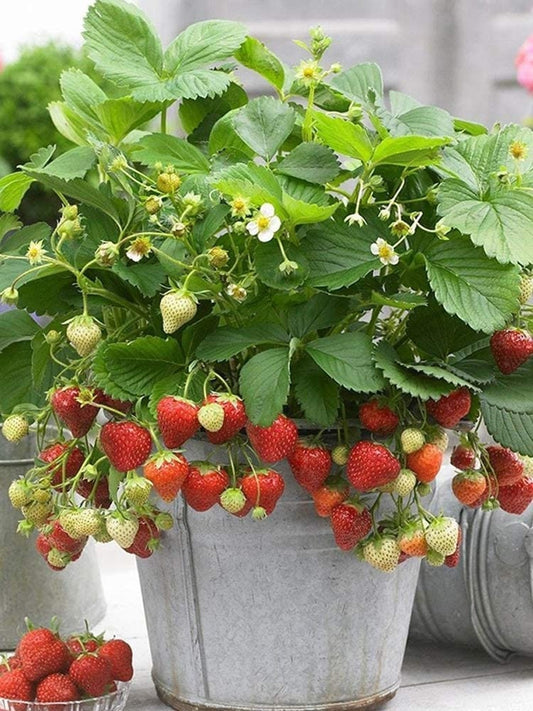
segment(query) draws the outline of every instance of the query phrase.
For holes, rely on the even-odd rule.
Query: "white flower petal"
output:
[[[252,221],[248,223],[246,227],[249,233],[254,236],[258,234],[259,230],[259,229],[258,225],[256,221]]]
[[[388,265],[389,263],[388,259],[385,257],[381,257],[380,260],[381,263],[385,265]]]
[[[370,250],[373,255],[378,255],[379,251],[379,247],[377,243],[373,243],[370,247]]]
[[[375,243],[379,249],[380,248],[386,246],[387,246],[388,243],[382,238],[377,238],[376,242]]]
[[[126,252],[126,256],[132,261],[136,262],[140,262],[143,256],[142,254],[133,250],[129,250]]]
[[[274,232],[269,228],[261,231],[257,234],[258,240],[265,243],[272,240],[274,236]]]
[[[261,206],[260,211],[260,212],[262,216],[271,218],[274,217],[275,213],[275,209],[273,205],[269,203],[265,203]]]
[[[399,256],[395,253],[389,257],[389,264],[394,265],[396,265],[397,264],[399,260]]]
[[[281,225],[281,221],[279,217],[275,215],[270,219],[269,228],[271,231],[276,232],[280,229]]]

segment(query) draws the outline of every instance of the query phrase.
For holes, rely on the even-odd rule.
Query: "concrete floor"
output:
[[[491,660],[486,654],[457,648],[440,648],[432,645],[416,643],[408,646],[402,673],[402,687],[395,698],[380,707],[380,711],[498,711],[528,711],[533,708],[533,659],[516,657],[504,666]],[[134,649],[134,664],[136,671],[126,711],[162,711],[168,708],[157,699],[150,677],[151,660],[134,557],[124,554],[112,545],[97,545],[108,608],[106,619],[100,627],[110,635],[115,634],[128,640]]]

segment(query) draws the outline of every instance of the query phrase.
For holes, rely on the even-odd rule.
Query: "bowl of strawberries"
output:
[[[65,639],[61,638],[54,624],[51,628],[41,627],[37,628],[30,625],[28,631],[21,638],[14,653],[0,659],[0,711],[121,711],[125,706],[133,673],[131,648],[127,642],[116,638],[106,640],[103,635],[97,636],[88,630]]]

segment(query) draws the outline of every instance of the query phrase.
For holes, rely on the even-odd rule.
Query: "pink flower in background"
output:
[[[517,69],[517,79],[519,83],[529,91],[533,93],[533,35],[531,35],[524,43],[521,47],[515,60],[515,62]]]

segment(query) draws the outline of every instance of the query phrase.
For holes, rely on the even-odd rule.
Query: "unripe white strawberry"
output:
[[[72,346],[81,357],[87,356],[96,348],[102,337],[101,330],[93,318],[87,315],[80,315],[71,320],[67,328],[66,334],[69,341]]]
[[[234,514],[240,512],[244,507],[246,503],[246,497],[240,488],[233,488],[233,487],[225,490],[220,497],[220,504],[227,512]]]
[[[77,539],[87,536],[93,536],[99,532],[102,519],[101,513],[95,509],[88,508],[84,508],[73,512],[74,515],[71,521],[71,525],[73,532],[73,537]]]
[[[61,526],[68,535],[74,538],[83,537],[75,535],[77,531],[76,516],[76,509],[69,508],[61,511],[58,518],[59,522]]]
[[[332,451],[332,459],[334,463],[338,465],[343,466],[347,463],[350,451],[349,446],[341,444],[334,447]]]
[[[47,503],[51,500],[52,496],[50,489],[39,488],[32,491],[32,499],[37,502],[42,503]]]
[[[7,417],[2,426],[2,434],[9,442],[17,442],[24,438],[28,434],[29,428],[29,424],[25,417],[19,414],[15,414]]]
[[[51,512],[50,506],[45,503],[34,502],[22,507],[22,513],[26,519],[36,527],[40,527],[46,523]]]
[[[109,534],[106,527],[106,521],[102,518],[101,524],[98,533],[93,534],[93,538],[96,542],[103,543],[108,543],[114,540]]]
[[[14,480],[10,485],[8,491],[8,496],[13,507],[20,509],[21,508],[29,503],[31,499],[31,490],[27,483],[24,480],[20,479],[18,480]]]
[[[224,415],[225,415],[223,407],[219,403],[211,402],[202,406],[198,411],[197,418],[202,427],[209,432],[216,432],[220,430],[224,423]]]
[[[131,517],[126,517],[119,514],[109,516],[106,520],[106,526],[108,534],[123,548],[129,548],[133,543],[139,527],[139,523],[138,519]]]
[[[433,549],[429,549],[426,555],[426,560],[429,565],[434,567],[438,567],[443,565],[446,557],[441,553]]]
[[[65,568],[70,561],[70,556],[68,553],[62,552],[55,548],[52,548],[48,553],[46,557],[49,564],[55,568]]]
[[[383,572],[393,572],[397,567],[401,551],[396,539],[388,537],[379,538],[373,539],[366,543],[363,548],[363,556],[365,561],[375,568]]]
[[[440,428],[437,433],[430,442],[438,447],[442,452],[445,452],[448,446],[449,440],[448,434],[446,433],[444,429]]]
[[[527,303],[533,294],[533,277],[528,275],[522,275],[520,282],[520,290],[519,299],[521,304],[523,305]]]
[[[169,334],[173,333],[186,323],[193,319],[197,311],[197,305],[195,299],[191,293],[182,291],[173,291],[169,292],[162,297],[160,304],[160,309],[163,320],[163,329],[165,333]]]
[[[174,526],[174,521],[172,515],[166,512],[161,512],[156,515],[155,522],[156,527],[160,530],[169,530]]]
[[[134,506],[141,506],[148,501],[152,487],[152,482],[145,478],[135,475],[135,476],[127,480],[124,487],[124,494],[127,500]]]
[[[402,433],[400,439],[403,452],[408,454],[419,450],[425,443],[425,438],[423,432],[416,428],[407,428]]]
[[[416,475],[410,470],[405,468],[400,471],[400,473],[394,481],[394,491],[403,497],[408,496],[412,492],[417,482]]]
[[[524,478],[533,478],[533,457],[525,456],[521,456],[520,458],[522,461],[524,466],[523,475]]]
[[[428,527],[426,531],[426,540],[431,549],[445,556],[453,554],[456,551],[459,532],[459,527],[457,521],[450,517],[443,517],[441,516],[433,520]]]

